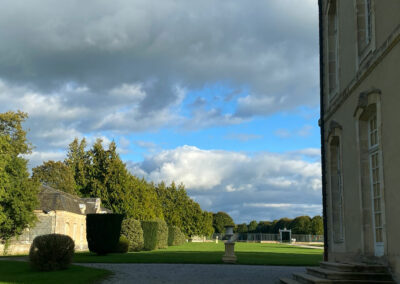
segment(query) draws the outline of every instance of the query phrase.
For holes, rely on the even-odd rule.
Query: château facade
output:
[[[326,260],[333,262],[344,262],[373,263],[387,265],[395,278],[400,279],[400,41],[400,0],[320,0],[320,17],[321,119],[320,119],[322,150],[324,213],[325,219]]]

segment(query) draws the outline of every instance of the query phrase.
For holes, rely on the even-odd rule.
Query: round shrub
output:
[[[123,235],[121,235],[117,246],[116,251],[118,253],[127,253],[129,248],[129,240]]]
[[[42,235],[35,238],[30,248],[29,257],[30,262],[32,267],[38,270],[43,271],[47,271],[64,269],[68,268],[72,261],[74,250],[75,245],[73,240],[69,236],[65,235],[57,234],[49,234],[47,235]]]
[[[136,220],[132,218],[126,218],[128,219],[124,219],[122,223],[121,234],[127,238],[129,242],[129,251],[139,251],[143,249],[144,243],[143,232],[142,227],[140,221]]]

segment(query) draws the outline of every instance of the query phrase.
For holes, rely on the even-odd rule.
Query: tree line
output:
[[[64,161],[48,161],[39,166],[32,169],[33,179],[50,186],[81,197],[101,197],[102,205],[116,213],[124,214],[128,218],[132,218],[143,221],[145,220],[162,219],[169,225],[179,227],[187,236],[196,235],[209,235],[213,233],[212,220],[212,213],[202,210],[199,204],[188,196],[183,184],[176,185],[173,181],[170,185],[163,182],[156,184],[137,177],[130,173],[117,152],[116,142],[111,142],[107,148],[103,148],[103,141],[99,139],[88,149],[86,140],[75,138],[70,144]]]
[[[282,218],[278,220],[270,221],[262,221],[258,222],[254,220],[248,224],[244,223],[236,226],[236,232],[241,233],[258,233],[275,234],[279,233],[279,229],[291,229],[293,234],[302,234],[319,235],[323,235],[323,218],[317,215],[312,218],[308,216],[300,216],[293,219],[286,218]]]

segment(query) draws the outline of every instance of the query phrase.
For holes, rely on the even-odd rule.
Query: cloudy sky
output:
[[[206,211],[227,211],[237,223],[297,216],[322,214],[321,195],[318,116],[318,35],[317,0],[223,1],[160,0],[24,1],[0,0],[0,112],[19,109],[28,113],[29,139],[36,147],[30,158],[30,168],[44,161],[63,159],[67,145],[76,137],[94,141],[96,137],[102,137],[105,143],[113,140],[117,142],[121,156],[133,174],[157,182],[161,180],[183,182],[189,193]]]

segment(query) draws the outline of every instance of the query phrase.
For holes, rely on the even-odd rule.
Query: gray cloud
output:
[[[4,39],[0,47],[0,77],[13,84],[28,86],[50,96],[62,86],[71,82],[88,87],[96,98],[90,96],[66,99],[65,106],[91,103],[91,107],[107,104],[110,95],[108,91],[124,84],[142,84],[146,96],[140,103],[138,111],[142,114],[167,108],[178,100],[174,86],[179,85],[189,89],[201,88],[205,83],[225,82],[239,88],[244,85],[249,87],[251,95],[239,101],[237,116],[263,115],[300,104],[316,104],[317,99],[311,91],[317,84],[317,16],[316,1],[254,1],[250,4],[233,1],[131,1],[126,0],[112,1],[72,1],[56,3],[46,0],[41,2],[30,1],[22,5],[14,1],[3,1],[0,13],[0,38]],[[104,128],[116,126],[105,124]]]

